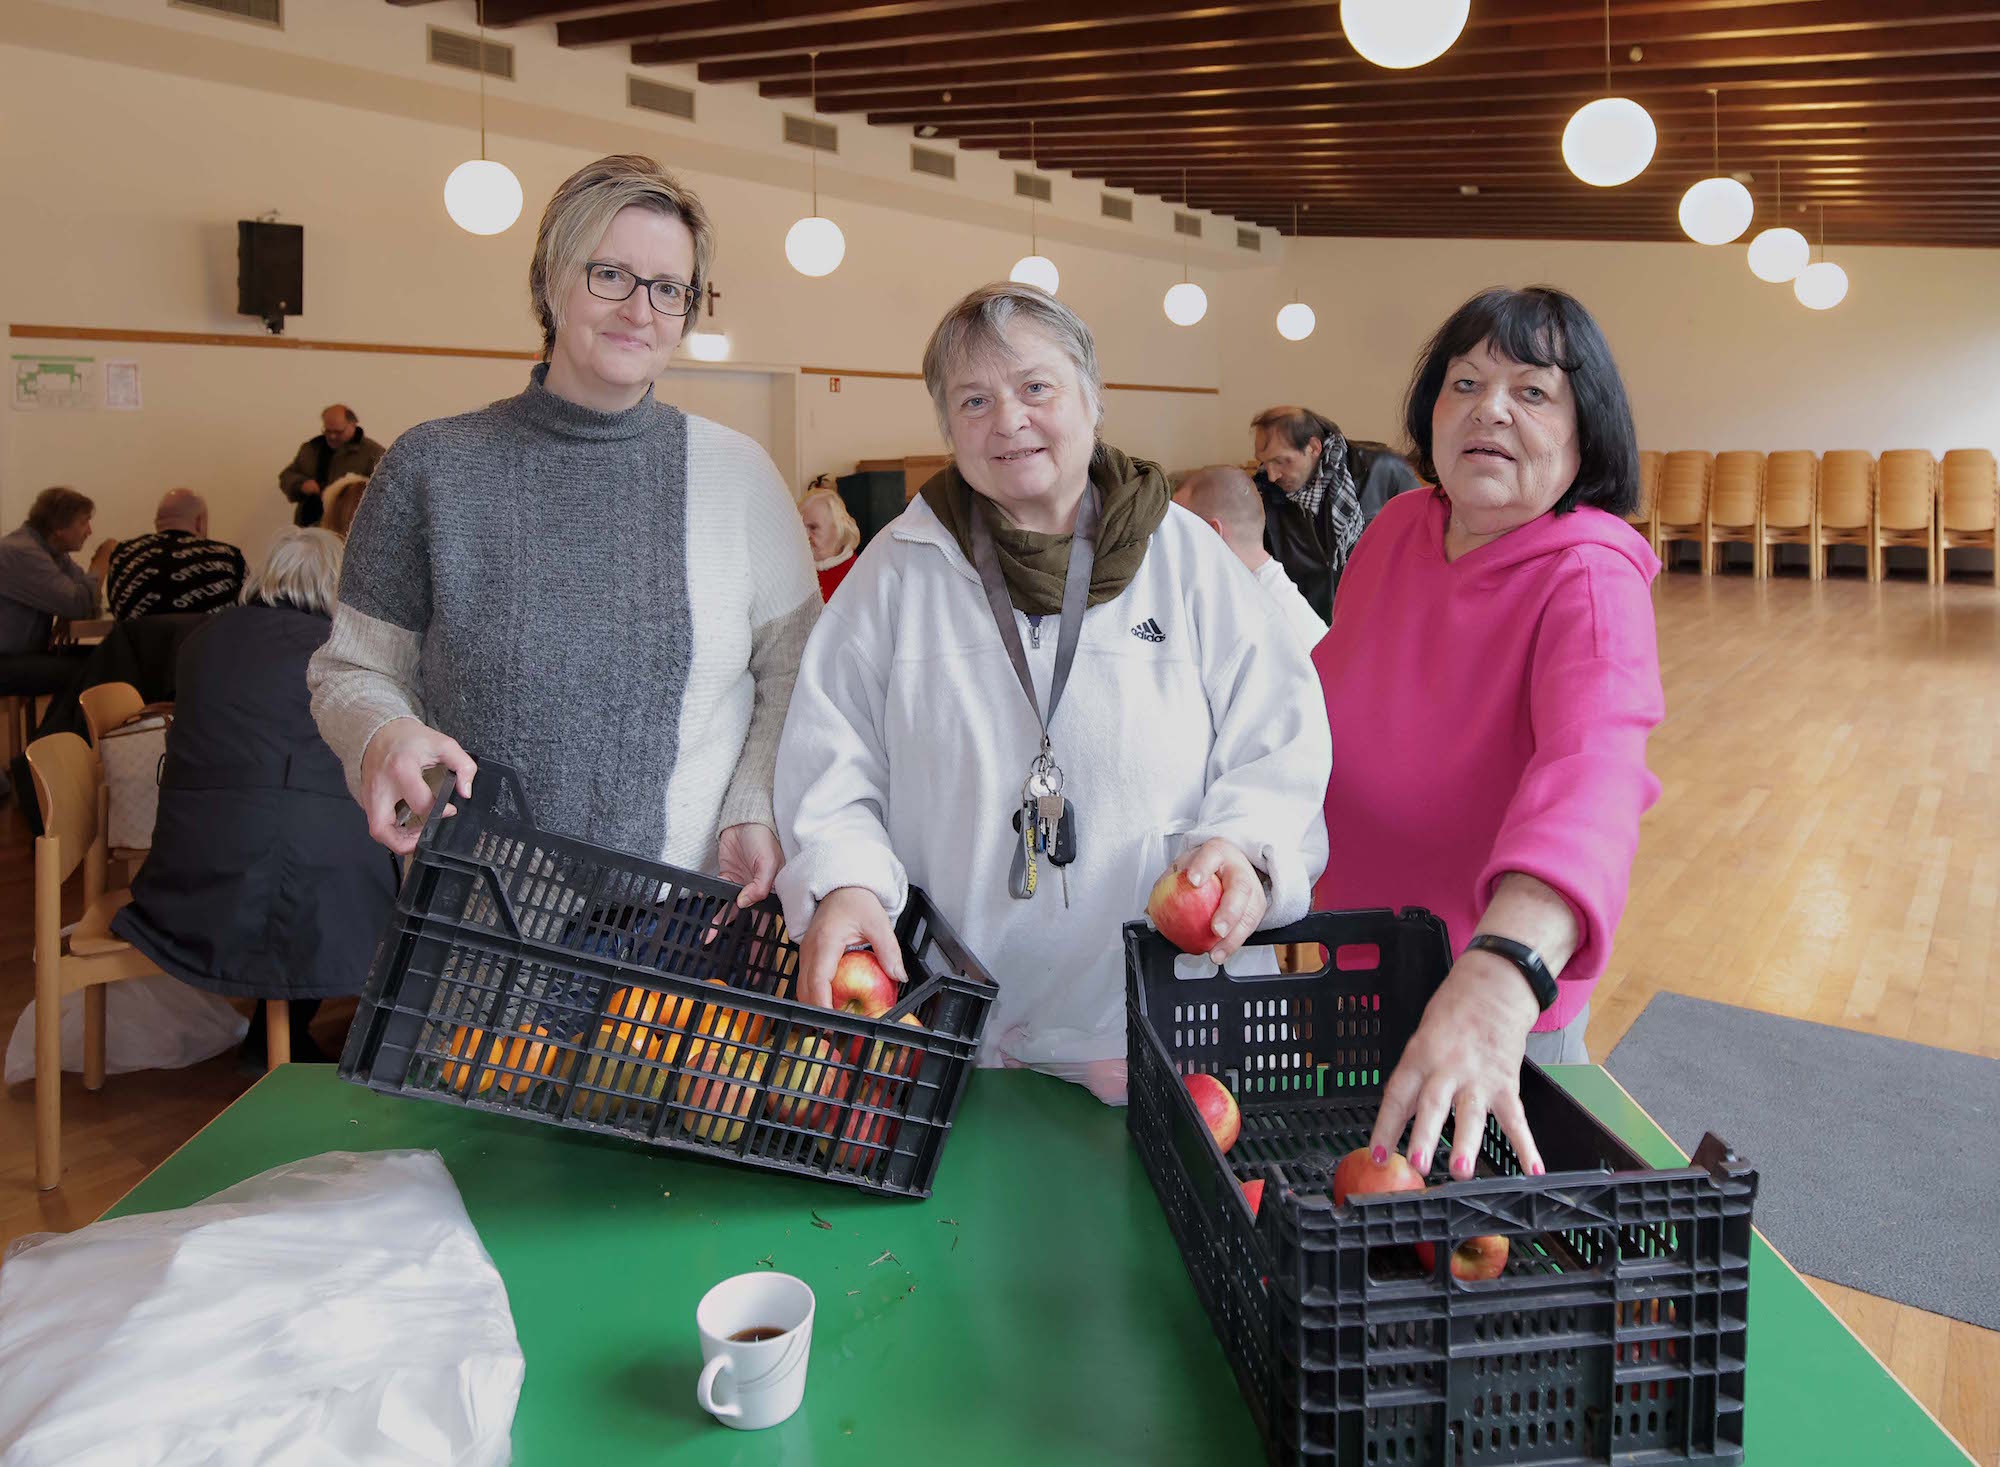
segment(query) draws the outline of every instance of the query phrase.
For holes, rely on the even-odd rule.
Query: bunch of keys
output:
[[[1076,822],[1073,807],[1063,796],[1064,774],[1045,747],[1035,760],[1023,789],[1022,804],[1012,819],[1013,828],[1023,837],[1010,869],[1010,894],[1018,899],[1030,899],[1038,886],[1039,858],[1057,869],[1066,909],[1069,905],[1066,867],[1076,858]]]

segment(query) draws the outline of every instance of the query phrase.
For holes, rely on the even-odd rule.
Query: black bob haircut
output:
[[[1411,381],[1405,405],[1405,428],[1420,475],[1431,485],[1439,481],[1433,456],[1432,417],[1451,361],[1489,341],[1495,353],[1522,364],[1559,369],[1567,375],[1576,407],[1579,465],[1575,480],[1552,507],[1560,515],[1584,503],[1624,517],[1637,507],[1641,493],[1635,428],[1628,398],[1608,344],[1593,317],[1574,297],[1548,286],[1520,289],[1493,287],[1471,298],[1445,322],[1427,344]]]

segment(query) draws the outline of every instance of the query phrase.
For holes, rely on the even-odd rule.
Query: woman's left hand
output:
[[[1528,1175],[1541,1175],[1544,1168],[1521,1106],[1519,1080],[1527,1036],[1541,1012],[1533,993],[1510,963],[1487,952],[1472,949],[1460,957],[1428,1003],[1420,1023],[1386,1086],[1371,1141],[1371,1153],[1382,1159],[1395,1150],[1405,1124],[1413,1122],[1408,1152],[1412,1164],[1427,1175],[1446,1115],[1455,1115],[1455,1141],[1450,1170],[1457,1181],[1472,1177],[1489,1112],[1496,1117]]]
[[[1241,849],[1227,839],[1212,838],[1184,855],[1175,867],[1183,871],[1191,885],[1199,886],[1212,879],[1220,882],[1222,895],[1210,927],[1216,939],[1208,955],[1218,966],[1234,955],[1261,924],[1268,909],[1268,896],[1255,868]]]
[[[751,822],[722,829],[718,839],[718,870],[724,880],[741,884],[736,901],[739,908],[748,908],[763,900],[770,894],[774,880],[783,863],[782,851],[775,832],[763,823]]]

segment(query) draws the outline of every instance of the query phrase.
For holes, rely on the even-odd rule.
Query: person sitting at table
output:
[[[359,992],[390,912],[398,877],[394,860],[370,839],[365,818],[348,796],[339,761],[323,742],[310,712],[306,665],[330,633],[342,557],[341,540],[322,528],[281,530],[241,593],[241,606],[211,615],[181,649],[173,723],[168,728],[152,847],[132,884],[132,901],[113,918],[113,930],[183,982],[229,997],[290,999],[294,1059],[325,1060],[306,1030],[322,999]],[[265,1049],[261,1003],[241,1055],[246,1065],[262,1063]]]
[[[1265,508],[1251,475],[1230,465],[1203,467],[1186,476],[1175,492],[1175,500],[1210,526],[1244,565],[1269,598],[1281,621],[1308,655],[1324,635],[1327,626],[1302,595],[1282,564],[1264,548]]]
[[[1447,1114],[1456,1117],[1452,1175],[1469,1176],[1490,1110],[1531,1172],[1541,1165],[1518,1099],[1521,1061],[1583,1062],[1591,990],[1605,966],[1626,895],[1641,815],[1661,788],[1646,766],[1646,737],[1664,715],[1650,587],[1660,562],[1622,516],[1638,501],[1638,454],[1627,394],[1599,325],[1577,300],[1555,289],[1486,290],[1456,311],[1425,347],[1406,398],[1405,427],[1430,490],[1393,497],[1354,547],[1327,636],[1314,653],[1337,756],[1324,801],[1331,853],[1317,895],[1322,908],[1424,906],[1444,919],[1455,960],[1386,1085],[1372,1144],[1386,1154],[1412,1119],[1408,1155],[1426,1172]]]
[[[111,616],[124,621],[147,615],[213,611],[233,605],[239,600],[245,572],[244,555],[236,546],[209,538],[207,502],[190,488],[170,488],[157,505],[153,532],[122,542],[110,558],[104,596]]]
[[[868,943],[895,978],[904,977],[892,925],[912,884],[921,885],[954,931],[1000,980],[978,1062],[1035,1067],[1087,1085],[1107,1102],[1124,1099],[1126,1034],[1121,924],[1142,917],[1155,880],[1172,870],[1221,890],[1211,936],[1216,958],[1233,955],[1262,923],[1302,917],[1326,847],[1318,810],[1330,760],[1326,718],[1304,654],[1283,633],[1248,574],[1206,526],[1171,502],[1161,469],[1102,442],[1103,383],[1091,331],[1069,307],[1033,287],[1001,282],[972,292],[945,314],[928,343],[922,371],[953,460],[865,550],[809,641],[780,750],[775,794],[788,859],[777,882],[790,930],[801,935],[800,996],[826,1006],[834,967],[849,945]],[[1023,793],[1058,786],[1070,809],[1071,864],[1058,870],[1044,852],[1029,866]]]
[[[859,527],[838,492],[833,488],[820,484],[810,489],[800,502],[799,510],[814,560],[823,601],[829,600],[852,568],[860,541]]]
[[[520,395],[403,433],[376,468],[352,529],[332,636],[310,665],[314,713],[379,841],[400,853],[413,850],[432,800],[423,771],[443,763],[469,795],[475,766],[467,748],[515,768],[542,828],[731,880],[747,903],[763,899],[781,859],[771,806],[771,772],[801,650],[821,607],[806,540],[791,494],[765,452],[750,438],[656,400],[654,386],[701,307],[711,268],[713,232],[701,200],[651,159],[627,154],[590,163],[561,184],[540,220],[529,279],[545,352]],[[420,819],[399,827],[398,799]]]
[[[99,541],[87,571],[71,558],[90,541],[95,502],[72,488],[57,486],[38,493],[22,526],[0,539],[0,694],[43,695],[68,687],[75,674],[78,649],[56,649],[51,642],[56,619],[81,620],[96,616],[106,570],[118,542],[109,538]]]

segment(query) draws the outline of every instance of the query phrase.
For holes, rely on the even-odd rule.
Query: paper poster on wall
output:
[[[58,410],[88,410],[95,406],[92,392],[95,364],[94,358],[85,356],[17,355],[13,356],[13,408],[25,411]]]
[[[142,398],[140,368],[138,361],[122,360],[110,360],[105,363],[105,405],[107,409],[117,411],[136,411],[142,409]]]

